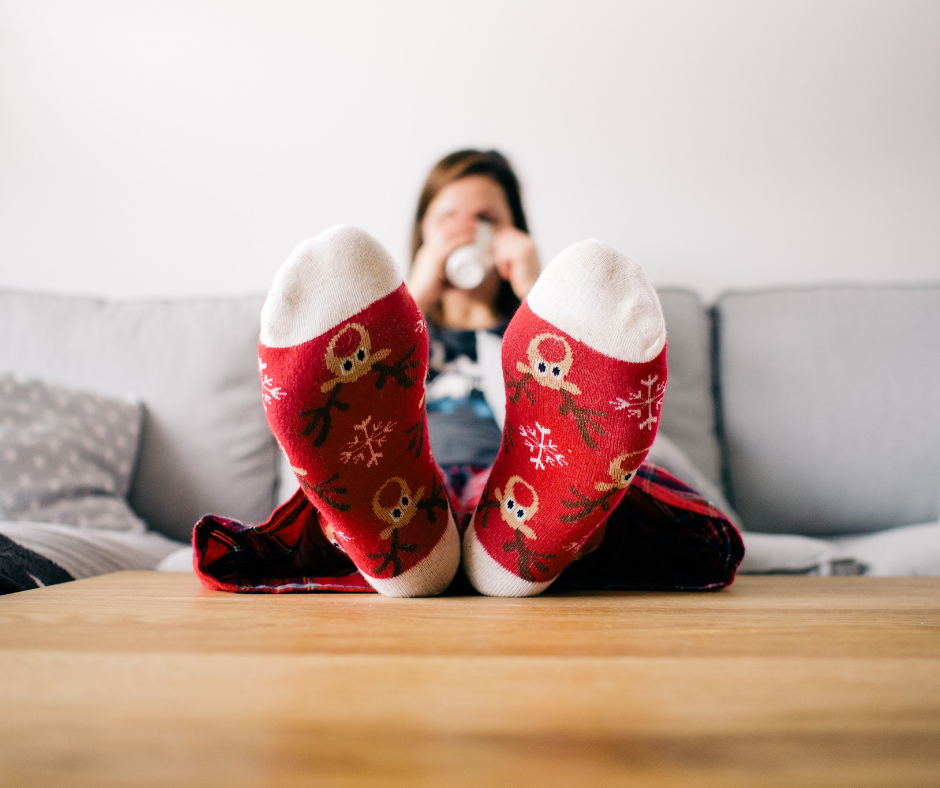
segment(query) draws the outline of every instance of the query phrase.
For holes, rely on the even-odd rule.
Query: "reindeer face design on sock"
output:
[[[382,349],[372,352],[370,335],[362,325],[357,323],[349,323],[333,336],[326,350],[325,364],[335,377],[321,385],[321,392],[326,393],[341,383],[352,383],[371,371],[374,365],[388,356],[391,349]],[[350,342],[355,339],[358,334],[358,342]],[[337,344],[341,348],[337,356]],[[352,344],[354,349],[346,351]]]
[[[623,463],[640,452],[634,452],[632,453],[620,455],[612,460],[609,467],[609,474],[613,483],[605,482],[599,482],[595,484],[596,491],[605,491],[626,489],[636,475],[636,469],[630,470],[624,469]]]
[[[425,487],[421,485],[413,494],[408,483],[401,477],[396,476],[389,479],[380,487],[373,497],[372,503],[373,511],[379,520],[390,525],[380,533],[381,540],[387,540],[394,531],[407,525],[413,518],[418,510],[418,504],[423,498],[425,491]],[[389,503],[390,498],[384,494],[391,485],[397,487],[397,498]]]
[[[517,370],[530,376],[539,384],[555,390],[562,390],[575,394],[580,394],[581,390],[577,385],[565,379],[572,366],[573,360],[572,350],[566,339],[559,335],[548,333],[542,333],[535,336],[529,344],[527,351],[529,364],[525,365],[521,362],[517,362]],[[560,360],[549,360],[545,358],[542,349],[543,344],[549,341],[560,344],[564,349],[564,357]]]
[[[513,529],[520,532],[530,539],[537,538],[534,530],[526,524],[537,512],[539,504],[538,494],[534,488],[517,475],[513,475],[507,480],[504,494],[497,486],[495,493],[500,505],[500,512],[503,520]],[[527,498],[531,499],[530,503],[525,505],[520,502],[515,492],[517,485],[524,488],[527,492]]]

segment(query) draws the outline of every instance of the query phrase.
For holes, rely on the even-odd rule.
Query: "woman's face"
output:
[[[422,223],[422,234],[425,242],[439,238],[445,242],[456,235],[475,231],[476,223],[481,220],[489,222],[496,231],[513,225],[512,214],[502,187],[486,175],[468,175],[443,188],[429,205]]]

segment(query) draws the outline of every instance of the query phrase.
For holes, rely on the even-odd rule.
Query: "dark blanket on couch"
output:
[[[710,590],[723,588],[732,582],[745,550],[739,533],[723,514],[691,488],[648,461],[641,466],[626,497],[608,518],[603,537],[595,550],[566,568],[551,588],[597,590],[606,589]],[[324,536],[315,507],[299,491],[262,525],[247,525],[210,514],[200,520],[194,529],[195,569],[203,584],[210,589],[241,592],[341,591],[374,592],[344,552]],[[468,591],[469,587],[460,572],[451,590]]]
[[[0,595],[71,581],[72,577],[68,572],[47,558],[18,544],[0,533]]]

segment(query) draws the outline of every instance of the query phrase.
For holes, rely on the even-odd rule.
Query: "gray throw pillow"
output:
[[[142,408],[138,402],[119,400],[4,374],[0,378],[0,519],[11,521],[34,521],[142,533],[146,526],[133,512],[125,501],[135,464],[142,420]]]

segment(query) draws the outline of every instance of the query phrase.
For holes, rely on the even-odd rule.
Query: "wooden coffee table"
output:
[[[615,786],[940,785],[940,578],[743,577],[719,594],[613,593],[560,594],[520,600],[468,597],[398,600],[369,595],[236,595],[205,591],[190,574],[128,572],[0,597],[0,786],[222,785],[229,786]]]

